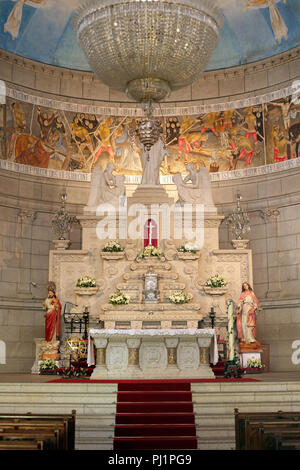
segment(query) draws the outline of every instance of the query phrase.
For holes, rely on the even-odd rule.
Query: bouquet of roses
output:
[[[181,245],[178,251],[184,253],[191,253],[196,254],[199,250],[198,246],[194,243],[186,243],[185,245]]]
[[[216,274],[208,279],[205,283],[205,286],[208,287],[216,288],[220,287],[224,287],[228,284],[227,283],[223,277],[219,276],[219,274]]]
[[[56,369],[58,368],[54,360],[52,359],[46,359],[42,361],[39,367],[44,370],[45,369]]]
[[[247,368],[259,368],[259,369],[263,367],[261,363],[260,359],[252,358],[247,361]]]
[[[112,241],[108,241],[104,246],[102,250],[104,252],[122,252],[123,250],[123,248],[120,243],[116,240],[110,240]]]
[[[169,297],[169,299],[172,303],[177,304],[182,304],[187,303],[189,302],[191,298],[190,294],[186,293],[186,292],[181,290],[179,291],[174,291]]]
[[[78,279],[77,282],[76,287],[84,288],[89,287],[96,287],[96,280],[86,275],[86,276],[83,277]]]
[[[164,255],[159,247],[155,247],[151,245],[147,245],[143,250],[138,257],[141,258],[152,257],[156,257],[160,258]]]
[[[118,291],[116,292],[110,296],[109,300],[111,304],[116,305],[129,304],[131,300],[131,298],[129,295],[125,294],[121,291]]]

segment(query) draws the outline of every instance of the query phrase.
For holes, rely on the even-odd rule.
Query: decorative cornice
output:
[[[300,58],[300,45],[283,53],[269,57],[265,59],[243,65],[231,67],[227,69],[219,69],[203,72],[200,76],[199,80],[222,80],[231,79],[236,77],[254,73],[264,70],[268,70],[296,60]],[[56,76],[69,79],[71,76],[72,79],[91,80],[100,83],[93,72],[87,71],[82,71],[55,66],[42,63],[14,54],[3,49],[0,49],[0,61],[3,61],[7,64],[11,64],[35,72],[47,74],[49,76]]]
[[[214,173],[210,173],[211,182],[219,182],[237,180],[242,178],[246,178],[276,174],[280,176],[280,172],[289,170],[291,169],[300,168],[300,157],[287,161],[251,168]],[[38,168],[27,165],[24,165],[0,159],[0,169],[26,175],[49,178],[53,178],[57,180],[65,180],[81,182],[90,182],[91,177],[91,173],[76,172],[48,169]],[[142,176],[133,175],[125,175],[125,184],[130,185],[139,185]],[[172,179],[172,175],[160,176],[161,185],[174,185]]]

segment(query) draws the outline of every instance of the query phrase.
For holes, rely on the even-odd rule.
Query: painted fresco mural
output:
[[[1,158],[14,162],[44,168],[85,172],[89,173],[97,162],[106,167],[107,162],[114,161],[117,173],[131,175],[142,175],[141,149],[136,134],[138,118],[97,115],[51,109],[8,98],[7,103],[0,108],[0,146]],[[284,98],[267,104],[190,116],[181,115],[160,118],[162,133],[167,152],[161,166],[161,175],[167,175],[184,172],[186,163],[193,162],[196,168],[204,165],[211,172],[219,172],[260,166],[269,163],[274,163],[293,158],[300,157],[300,105],[292,102],[290,98]]]
[[[300,0],[217,0],[225,20],[221,31],[218,45],[211,57],[207,70],[220,69],[240,65],[259,60],[284,52],[300,44]],[[89,71],[89,66],[82,51],[77,43],[76,34],[72,26],[72,15],[75,9],[81,4],[83,0],[0,0],[0,47],[9,51],[28,58],[49,64],[68,68]]]

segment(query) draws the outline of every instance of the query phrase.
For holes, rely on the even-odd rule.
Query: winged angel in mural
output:
[[[275,4],[282,0],[246,0],[245,10],[248,8],[269,8],[270,19],[274,34],[278,43],[281,43],[282,38],[288,39],[288,29],[278,9]],[[283,0],[283,3],[286,3],[286,0]]]
[[[10,33],[12,37],[12,39],[16,39],[18,36],[19,30],[21,23],[22,19],[23,7],[25,3],[31,4],[31,6],[37,6],[37,4],[41,4],[45,1],[43,0],[17,0],[15,5],[12,10],[4,26],[4,31]]]
[[[63,2],[60,0],[13,0],[15,4],[10,12],[6,22],[4,25],[4,32],[8,32],[14,41],[18,37],[21,24],[22,20],[23,10],[25,4],[30,7],[37,8],[55,8],[55,12],[59,8],[60,10],[71,11],[74,6],[77,7],[79,0],[68,0],[67,2]]]

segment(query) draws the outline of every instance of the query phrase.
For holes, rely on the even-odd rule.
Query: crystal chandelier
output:
[[[131,98],[140,103],[146,103],[150,108],[152,102],[158,102],[165,99],[171,92],[192,84],[205,68],[218,41],[219,30],[222,25],[222,16],[214,0],[87,0],[76,10],[73,20],[79,43],[85,53],[88,63],[101,82],[112,88],[126,93]],[[149,111],[148,119],[152,116]]]
[[[138,102],[149,101],[157,102],[167,97],[171,90],[176,90],[189,85],[195,81],[206,66],[217,43],[219,30],[222,24],[222,17],[214,0],[134,0],[87,0],[74,14],[73,23],[77,33],[79,42],[92,69],[103,83],[114,89],[125,92]]]

